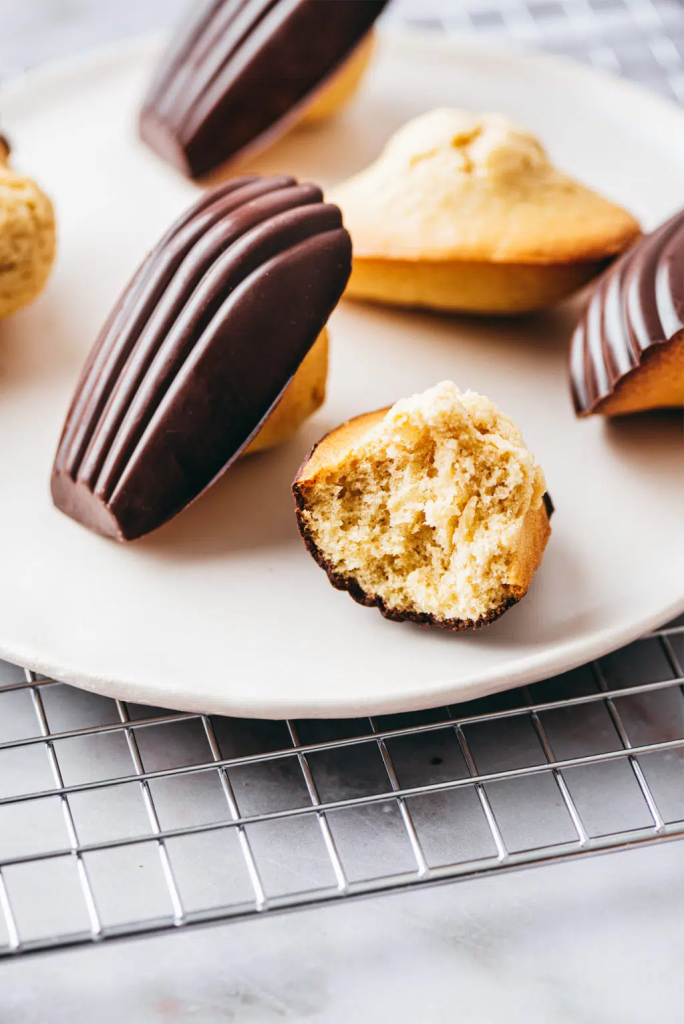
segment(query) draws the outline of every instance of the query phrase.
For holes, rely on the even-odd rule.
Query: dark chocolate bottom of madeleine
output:
[[[127,534],[125,529],[105,504],[93,494],[89,487],[82,482],[72,479],[67,473],[53,472],[50,487],[54,504],[61,511],[95,533],[120,541],[131,539]]]
[[[139,136],[155,153],[187,177],[193,177],[192,170],[183,147],[174,133],[165,122],[158,118],[153,111],[144,108],[141,113],[139,123]]]

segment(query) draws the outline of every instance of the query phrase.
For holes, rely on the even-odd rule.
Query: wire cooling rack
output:
[[[572,673],[483,700],[413,714],[344,721],[264,722],[182,714],[100,698],[0,662],[0,957],[306,906],[684,836],[684,617],[631,646]],[[666,94],[684,99],[684,9],[674,0],[470,0],[393,0],[393,16],[425,28],[466,30],[540,47],[629,75]],[[32,63],[33,28],[26,38],[24,67]],[[61,50],[69,50],[68,33],[60,26]]]
[[[390,11],[417,27],[472,33],[497,41],[511,41],[579,60],[600,69],[624,75],[666,95],[684,102],[684,8],[679,0],[394,0]]]
[[[268,722],[176,713],[102,698],[6,665],[0,691],[0,954],[27,952],[233,918],[487,873],[684,835],[684,619],[600,661],[554,679],[478,701],[411,714],[353,720]]]

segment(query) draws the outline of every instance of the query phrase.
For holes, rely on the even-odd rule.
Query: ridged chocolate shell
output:
[[[571,343],[570,373],[573,401],[578,416],[592,413],[602,401],[612,394],[621,380],[640,365],[646,352],[656,346],[665,344],[684,328],[684,209],[652,233],[643,237],[630,249],[615,261],[599,280],[588,306],[576,328]]]
[[[351,271],[351,243],[337,207],[323,203],[321,189],[286,176],[263,178],[254,176],[235,179],[205,194],[169,231],[140,267],[110,315],[88,359],[69,411],[53,468],[51,487],[55,506],[91,529],[119,540],[129,540],[150,532],[182,510],[214,481],[252,440],[291,380],[341,296]]]
[[[265,142],[287,128],[289,121],[342,64],[370,29],[388,0],[206,0],[194,6],[185,24],[180,28],[161,61],[143,105],[140,117],[140,135],[154,151],[190,177],[205,175],[254,144]]]

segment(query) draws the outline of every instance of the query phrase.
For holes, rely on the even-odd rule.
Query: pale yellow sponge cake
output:
[[[385,617],[455,630],[474,629],[493,621],[524,596],[541,561],[550,532],[551,505],[542,471],[525,445],[519,429],[486,398],[471,391],[462,392],[451,382],[443,382],[427,391],[396,403],[392,408],[362,415],[337,428],[317,445],[301,469],[293,486],[300,532],[311,554],[327,573],[334,587],[348,591],[358,603],[379,608]]]
[[[444,107],[415,118],[393,135],[375,163],[330,191],[330,200],[340,205],[354,245],[354,267],[347,294],[361,298],[406,305],[489,313],[524,312],[549,306],[583,285],[640,235],[640,226],[631,214],[555,168],[539,140],[499,114],[474,114]]]
[[[6,317],[33,301],[45,285],[53,263],[56,249],[56,234],[54,213],[51,201],[32,180],[13,171],[8,165],[9,147],[0,136],[0,318]]]

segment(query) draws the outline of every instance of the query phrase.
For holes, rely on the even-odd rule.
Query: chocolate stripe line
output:
[[[157,66],[153,77],[148,88],[148,96],[163,94],[168,87],[174,73],[181,66],[185,53],[190,54],[216,11],[225,0],[198,0],[198,2],[189,6],[181,23],[177,25],[162,57]]]
[[[571,342],[570,373],[574,406],[579,415],[590,414],[599,403],[613,393],[620,380],[640,364],[646,351],[656,345],[665,343],[684,327],[684,276],[681,269],[684,264],[684,210],[682,210],[616,260],[600,279],[586,310],[576,328]]]
[[[218,90],[217,79],[233,60],[229,73],[233,77],[271,32],[276,32],[299,0],[249,0],[237,9],[235,4],[223,4],[218,6],[196,42],[186,60],[178,64],[163,93],[158,97],[159,111],[174,125],[182,136],[184,127],[203,98]]]
[[[173,269],[173,257],[177,265],[204,229],[219,218],[224,210],[221,199],[258,180],[256,176],[236,179],[205,195],[172,226],[141,266],[110,315],[84,367],[67,419],[58,454],[57,468],[75,477],[89,439],[88,431],[93,421],[99,418],[113,386],[136,340],[137,319],[129,320],[129,313],[137,304],[139,317],[153,307]],[[283,182],[289,186],[295,179],[283,177]],[[194,226],[184,232],[193,221]]]
[[[53,470],[53,496],[59,508],[98,531],[124,540],[146,533],[188,504],[222,472],[255,435],[295,373],[343,292],[351,267],[351,244],[337,207],[323,203],[320,188],[283,176],[266,179],[244,179],[209,194],[177,222],[140,268],[101,333],[73,401]]]
[[[191,177],[203,176],[253,144],[284,130],[297,112],[345,61],[372,26],[388,0],[216,0],[201,6],[176,35],[161,62],[139,116],[141,137],[159,154]]]
[[[153,402],[159,403],[168,384],[191,346],[214,315],[220,303],[245,277],[259,266],[260,259],[277,255],[279,243],[290,246],[307,237],[307,230],[315,231],[325,221],[333,220],[321,204],[322,194],[314,185],[280,189],[240,206],[202,235],[175,269],[151,313],[148,302],[129,320],[139,332],[126,362],[110,395],[76,475],[105,498],[112,492],[99,478],[107,451],[111,454],[114,446],[131,447],[139,438],[154,410]],[[288,241],[280,238],[278,214],[304,204],[318,202],[319,208],[313,211],[313,223],[309,226],[299,217]],[[265,235],[266,247],[276,248],[266,256],[259,251],[258,241]],[[139,406],[146,401],[147,410]],[[227,264],[228,273],[221,272]]]

